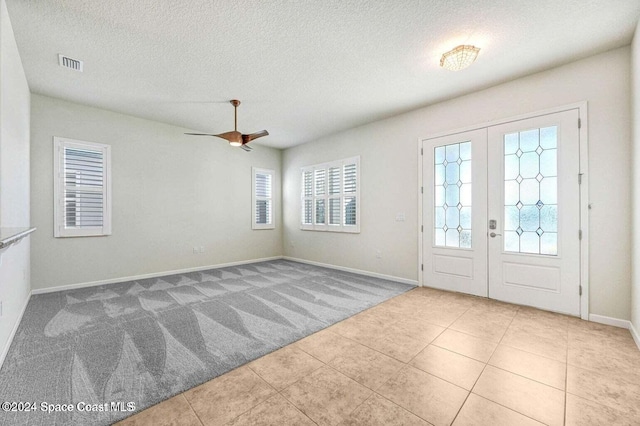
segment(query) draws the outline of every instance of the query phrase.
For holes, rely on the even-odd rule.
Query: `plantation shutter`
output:
[[[301,197],[302,207],[301,228],[307,230],[331,231],[336,232],[359,232],[359,177],[358,173],[359,157],[302,168],[302,192]]]
[[[55,237],[109,235],[111,231],[109,204],[109,157],[110,147],[100,144],[67,140],[55,138],[56,175],[55,214],[56,228],[54,232]]]
[[[357,220],[357,187],[358,189],[357,180],[358,179],[357,172],[357,162],[345,163],[343,167],[344,181],[343,203],[344,207],[344,218],[343,225],[348,226],[354,226],[358,225]]]
[[[253,195],[253,204],[254,208],[253,217],[253,229],[267,229],[274,228],[273,211],[273,170],[268,170],[253,168],[253,184],[254,188]]]

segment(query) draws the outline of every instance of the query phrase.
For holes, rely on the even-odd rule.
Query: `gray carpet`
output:
[[[32,296],[0,373],[0,401],[34,402],[38,411],[24,412],[0,412],[0,425],[84,425],[109,424],[204,382],[410,289],[410,285],[282,260],[258,263]],[[74,412],[42,413],[42,402],[53,404],[74,404]],[[77,411],[79,401],[98,409],[108,403],[108,411],[86,412]],[[123,411],[112,411],[111,402],[123,402]],[[135,402],[135,412],[127,412],[126,402]]]

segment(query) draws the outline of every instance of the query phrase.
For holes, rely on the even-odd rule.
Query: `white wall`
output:
[[[30,94],[7,11],[5,1],[1,0],[0,5],[0,227],[29,227],[29,140]],[[6,347],[7,341],[28,298],[30,289],[29,276],[30,246],[28,237],[19,243],[0,252],[1,261],[0,270],[0,300],[2,304],[2,316],[0,320],[0,354]]]
[[[418,169],[417,140],[436,133],[586,100],[589,108],[590,200],[593,205],[590,218],[590,313],[625,319],[630,319],[630,286],[631,266],[629,254],[631,246],[630,155],[630,47],[624,47],[563,66],[385,120],[376,122],[286,150],[283,155],[283,203],[285,207],[284,242],[285,255],[325,263],[417,280],[418,276]],[[361,155],[361,233],[356,235],[303,231],[299,229],[300,203],[300,166]],[[406,212],[406,222],[395,222],[397,212]],[[382,260],[374,257],[377,250],[382,251]]]
[[[31,181],[32,223],[39,228],[32,240],[32,282],[34,290],[73,284],[115,279],[146,274],[282,255],[280,178],[281,150],[256,146],[251,153],[229,147],[224,140],[183,135],[186,129],[34,94],[32,100]],[[113,210],[112,235],[104,237],[53,238],[53,136],[58,136],[111,145]],[[276,228],[272,230],[251,230],[251,170],[252,166],[276,170],[275,188]],[[204,246],[205,254],[192,254],[195,246]]]
[[[633,169],[633,206],[632,210],[633,214],[633,249],[632,254],[633,276],[632,280],[631,319],[634,328],[636,332],[640,332],[640,23],[639,21],[631,47],[632,68],[632,76],[631,80],[632,88],[632,112],[633,144],[632,171]]]

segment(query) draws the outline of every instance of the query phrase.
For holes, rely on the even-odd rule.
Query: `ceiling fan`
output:
[[[188,133],[184,133],[187,135],[208,136],[218,137],[228,141],[231,146],[239,147],[246,151],[252,151],[251,147],[247,146],[248,143],[258,138],[269,135],[268,131],[264,130],[250,134],[242,134],[237,131],[237,107],[242,103],[238,100],[231,100],[230,102],[234,107],[234,131],[231,131],[219,134]]]

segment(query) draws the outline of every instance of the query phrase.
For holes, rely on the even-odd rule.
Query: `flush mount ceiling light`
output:
[[[477,57],[480,49],[471,45],[460,45],[449,51],[443,54],[440,62],[440,66],[453,71],[461,70],[471,65]]]

